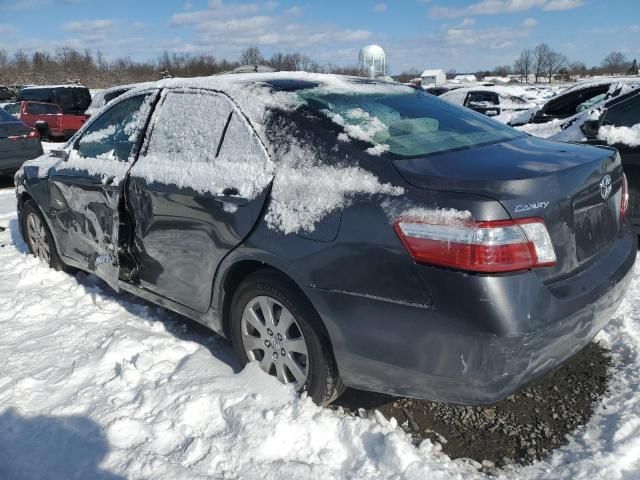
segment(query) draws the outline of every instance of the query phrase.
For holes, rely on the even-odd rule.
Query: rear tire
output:
[[[305,391],[318,405],[326,405],[335,400],[344,390],[327,334],[316,311],[309,302],[283,274],[270,270],[261,270],[247,277],[237,288],[231,303],[231,333],[234,349],[243,366],[254,360],[259,361],[262,369],[275,376],[283,383],[294,383],[298,391]]]
[[[41,213],[33,200],[27,200],[24,204],[21,214],[21,233],[29,249],[30,253],[39,258],[50,267],[56,270],[63,270],[65,266],[61,260],[57,252],[53,237]]]

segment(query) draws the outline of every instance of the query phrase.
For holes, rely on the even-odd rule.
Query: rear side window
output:
[[[59,114],[60,110],[58,106],[51,104],[35,103],[31,103],[27,105],[27,113],[37,115],[50,115]]]
[[[254,198],[264,187],[268,180],[265,171],[266,153],[251,127],[228,98],[219,93],[197,92],[169,92],[153,117],[153,127],[145,155],[137,161],[132,170],[132,174],[144,178],[148,183],[173,184],[180,188],[188,188],[201,193],[207,192],[216,195],[237,195],[247,198]]]
[[[130,160],[133,149],[148,117],[154,95],[148,94],[133,97],[120,102],[100,115],[84,132],[78,141],[77,148],[80,157],[113,159],[126,162]]]
[[[603,122],[604,125],[612,125],[618,127],[631,127],[637,124],[640,124],[640,93],[612,106],[608,109]]]

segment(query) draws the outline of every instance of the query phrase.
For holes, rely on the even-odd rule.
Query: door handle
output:
[[[246,205],[249,201],[249,199],[243,197],[235,196],[220,195],[216,195],[213,197],[216,202],[233,204],[237,206],[242,206]]]
[[[239,192],[237,188],[233,187],[230,187],[223,190],[222,194],[214,195],[214,200],[221,203],[228,203],[233,204],[237,206],[242,206],[246,205],[249,201],[247,198],[239,196]]]

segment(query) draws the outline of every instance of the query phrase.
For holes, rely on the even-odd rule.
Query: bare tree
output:
[[[572,62],[568,65],[567,69],[570,77],[574,79],[580,76],[585,76],[587,73],[587,68],[584,62],[576,61],[577,62]]]
[[[543,71],[550,84],[555,75],[559,73],[568,63],[568,58],[563,54],[554,51],[550,51],[548,55],[545,67]]]
[[[622,52],[617,51],[613,51],[606,55],[602,62],[602,67],[605,69],[606,73],[622,73],[626,71],[628,67],[628,63],[625,56]]]
[[[521,52],[519,57],[515,61],[513,69],[514,73],[520,75],[521,80],[528,84],[528,78],[531,71],[533,67],[534,59],[533,53],[530,49],[526,49]]]
[[[257,65],[266,63],[265,59],[257,46],[251,46],[242,50],[239,59],[239,63],[242,65]]]
[[[535,82],[537,83],[539,78],[544,75],[544,74],[547,69],[547,64],[549,60],[549,56],[552,51],[548,45],[544,43],[539,43],[533,50],[533,69],[535,77]]]

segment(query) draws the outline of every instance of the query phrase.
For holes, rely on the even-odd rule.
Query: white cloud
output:
[[[114,21],[107,19],[95,19],[93,20],[85,20],[68,22],[63,25],[63,30],[71,32],[89,32],[102,31],[106,30],[110,28],[114,25]]]
[[[306,50],[311,54],[316,53],[308,51],[329,45],[338,50],[347,44],[366,41],[372,37],[372,33],[367,30],[355,28],[345,29],[332,24],[302,23],[293,18],[302,15],[302,9],[297,5],[281,11],[276,2],[228,3],[221,0],[211,0],[207,9],[195,11],[176,13],[170,19],[170,26],[193,27],[193,38],[189,41],[175,46],[174,50],[194,53],[215,50],[218,55],[232,58],[243,48],[251,45],[287,51],[294,50]],[[355,56],[351,63],[356,61]]]
[[[0,34],[9,34],[16,33],[17,29],[13,26],[8,24],[0,24]]]
[[[373,11],[376,12],[380,13],[381,12],[385,12],[387,9],[387,5],[384,3],[378,3],[373,7]]]
[[[543,10],[548,11],[557,11],[573,9],[584,5],[583,0],[550,0],[543,8]]]
[[[535,18],[531,18],[531,17],[525,19],[522,24],[524,28],[530,28],[535,27],[538,23],[538,22]]]
[[[448,18],[469,16],[505,14],[523,12],[538,8],[548,11],[555,11],[573,9],[583,5],[583,0],[481,0],[481,1],[459,8],[455,7],[435,6],[431,8],[430,13],[431,17],[436,18]]]

